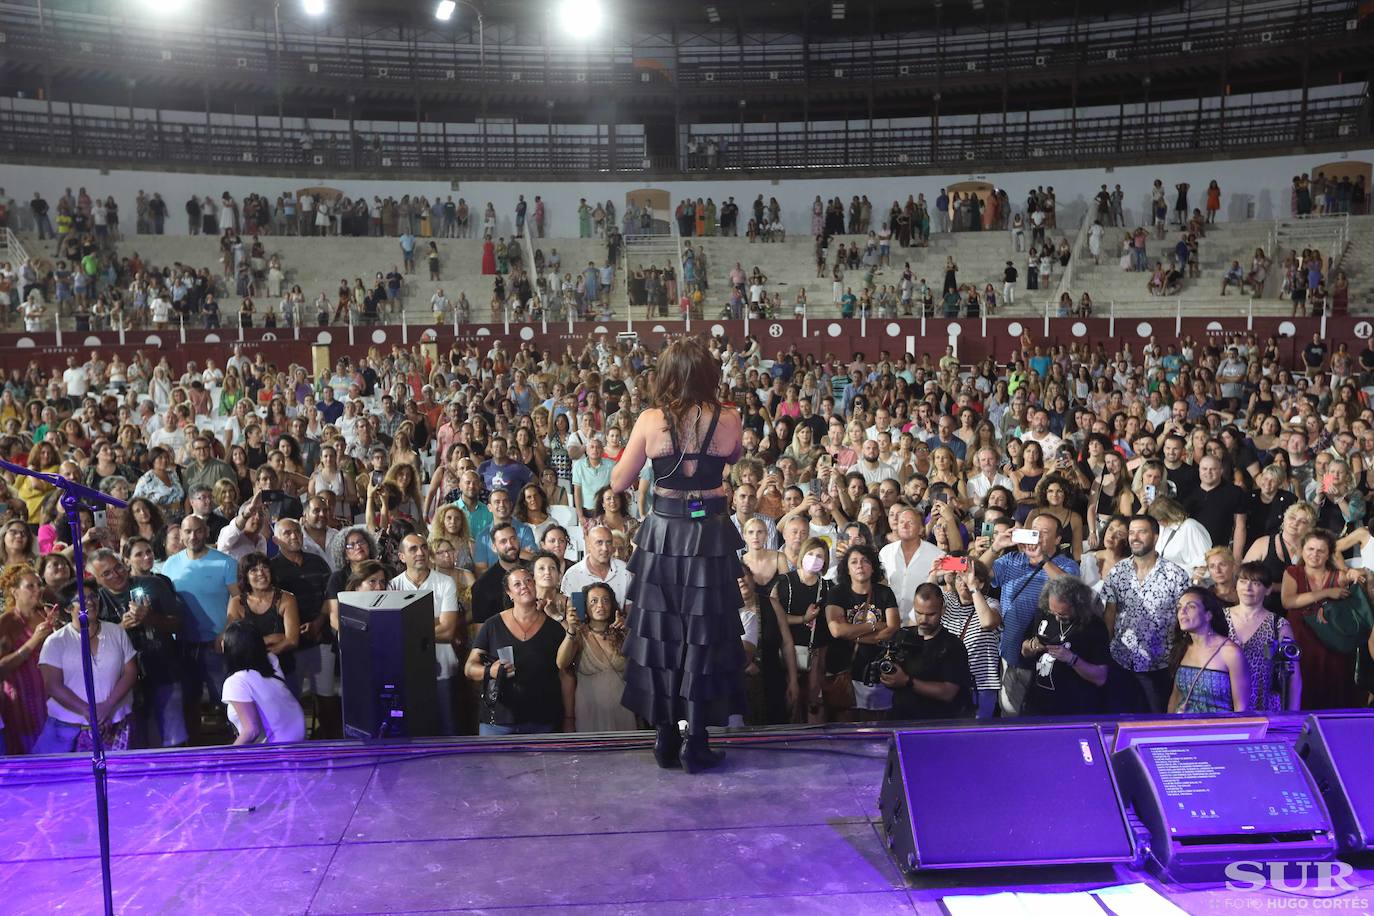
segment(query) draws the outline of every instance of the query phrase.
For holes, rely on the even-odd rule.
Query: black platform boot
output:
[[[681,763],[684,770],[689,774],[719,766],[723,761],[725,756],[724,752],[712,751],[709,746],[707,733],[690,734],[686,741],[686,745],[681,754]]]
[[[656,726],[656,735],[653,751],[656,762],[662,768],[673,768],[679,766],[682,740],[677,723]]]

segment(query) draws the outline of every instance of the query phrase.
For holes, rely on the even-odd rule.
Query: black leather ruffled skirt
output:
[[[627,661],[622,704],[652,725],[669,724],[686,718],[693,733],[709,725],[726,726],[729,715],[745,712],[744,667],[738,579],[743,572],[738,552],[745,546],[726,511],[726,500],[722,497],[703,501],[704,516],[695,519],[686,500],[656,498],[653,511],[638,530],[629,563],[633,577],[626,600],[633,605],[624,651]]]

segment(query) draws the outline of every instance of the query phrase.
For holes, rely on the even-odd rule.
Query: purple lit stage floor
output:
[[[123,754],[111,758],[111,812],[116,910],[122,913],[414,913],[543,910],[607,913],[942,913],[942,895],[1011,889],[1074,890],[1147,879],[1127,869],[1090,868],[945,874],[907,884],[886,855],[874,818],[886,744],[884,735],[863,738],[815,735],[762,745],[731,747],[725,768],[695,777],[655,768],[647,749],[500,749],[491,743],[438,743],[380,750],[344,743],[270,751],[257,749]],[[89,761],[30,758],[0,762],[0,910],[7,914],[98,911],[100,882]],[[1223,891],[1178,891],[1151,882],[1189,914],[1315,905],[1288,895],[1248,895],[1244,902]],[[1354,899],[1325,902],[1325,911],[1354,913],[1374,910],[1374,890],[1359,908]]]

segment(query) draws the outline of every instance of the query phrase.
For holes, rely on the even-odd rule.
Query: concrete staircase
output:
[[[1350,240],[1341,263],[1341,268],[1345,271],[1350,283],[1350,300],[1352,311],[1374,304],[1374,216],[1350,217]]]

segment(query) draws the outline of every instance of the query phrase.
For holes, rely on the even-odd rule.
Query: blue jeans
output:
[[[998,691],[990,689],[975,689],[974,693],[977,719],[990,719],[994,717],[998,702]]]
[[[75,749],[83,726],[63,722],[49,715],[32,749],[32,754],[72,753]]]
[[[522,723],[514,725],[497,725],[482,723],[479,727],[479,735],[484,736],[500,736],[522,734],[548,734],[557,731],[552,725],[544,723]]]

